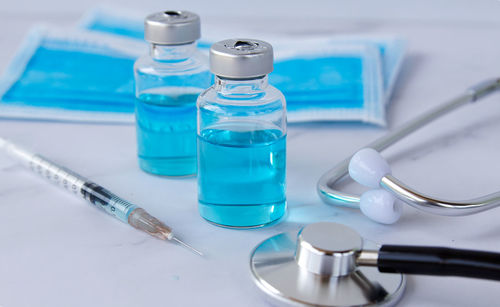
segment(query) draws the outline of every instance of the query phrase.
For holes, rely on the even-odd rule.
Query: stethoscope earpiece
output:
[[[349,163],[348,171],[352,179],[362,185],[375,189],[380,188],[380,180],[386,175],[391,173],[390,167],[386,160],[375,150],[371,148],[363,148],[353,155]]]
[[[361,212],[372,220],[384,224],[392,224],[398,221],[401,216],[402,212],[402,206],[400,202],[394,198],[392,194],[385,190],[381,189],[374,189],[365,192],[361,195],[360,200],[360,206]]]
[[[392,194],[387,191],[380,188],[380,182],[384,176],[391,173],[390,167],[386,160],[375,150],[371,148],[364,148],[355,153],[350,160],[348,168],[349,174],[353,180],[365,186],[374,188],[363,193],[360,198],[360,208],[363,214],[374,221],[384,224],[392,224],[399,220],[402,212],[402,207]]]

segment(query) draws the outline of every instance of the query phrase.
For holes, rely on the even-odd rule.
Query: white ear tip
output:
[[[365,186],[373,188],[379,188],[380,181],[383,177],[391,172],[389,165],[377,151],[371,148],[364,148],[355,153],[351,159],[349,165],[349,173],[352,179]]]
[[[392,224],[396,222],[400,217],[402,213],[402,207],[400,203],[396,200],[392,194],[385,190],[381,189],[377,189],[375,190],[371,190],[363,193],[360,199],[360,208],[363,214],[373,220],[379,223],[386,224]]]

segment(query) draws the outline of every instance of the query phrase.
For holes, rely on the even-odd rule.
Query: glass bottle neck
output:
[[[215,76],[215,90],[223,94],[247,94],[258,93],[264,91],[268,85],[268,76],[264,74],[264,76],[256,78],[248,79],[228,79]]]
[[[161,61],[181,61],[186,59],[190,57],[195,53],[196,49],[196,41],[191,43],[179,45],[168,45],[150,44],[150,55],[154,60]]]

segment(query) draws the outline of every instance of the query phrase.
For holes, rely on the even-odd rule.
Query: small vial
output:
[[[197,49],[196,42],[200,37],[200,20],[198,15],[187,11],[167,11],[149,15],[145,20],[145,40],[150,42],[150,52],[137,60],[134,66],[136,94],[136,105],[135,109],[138,156],[140,168],[147,172],[159,175],[172,176],[180,176],[196,174],[196,100],[201,91],[211,85],[212,76],[208,69],[208,58]]]
[[[250,39],[230,39],[213,44],[210,50],[210,69],[216,76],[214,85],[202,93],[198,99],[198,187],[199,209],[201,216],[210,222],[220,226],[239,228],[261,227],[282,217],[286,210],[285,184],[286,164],[286,106],[284,97],[280,91],[269,84],[267,75],[273,70],[273,50],[271,45],[263,41]]]

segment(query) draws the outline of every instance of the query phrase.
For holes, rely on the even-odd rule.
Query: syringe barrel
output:
[[[8,155],[21,162],[28,168],[42,177],[60,187],[76,195],[85,199],[92,204],[126,223],[128,223],[128,218],[130,214],[137,206],[126,201],[120,198],[106,189],[98,185],[68,169],[60,166],[41,156],[30,152],[8,141],[4,141],[3,146]]]
[[[78,196],[83,198],[98,208],[128,224],[151,235],[163,240],[175,240],[180,243],[201,255],[201,253],[173,236],[172,229],[148,213],[143,209],[133,204],[122,199],[103,187],[68,169],[58,165],[42,156],[32,153],[0,137],[0,150],[2,149],[11,157],[42,177],[60,187]]]

